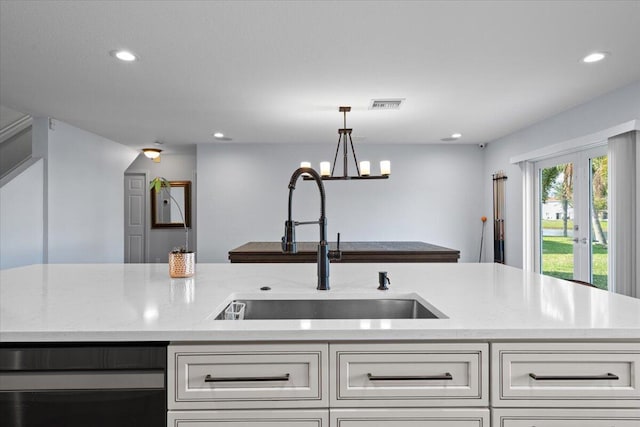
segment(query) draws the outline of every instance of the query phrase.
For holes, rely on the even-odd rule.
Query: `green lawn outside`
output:
[[[542,220],[542,229],[563,229],[563,220]],[[604,232],[608,231],[608,220],[601,220],[600,223]],[[573,220],[568,220],[567,225],[567,229],[570,230],[573,228]]]
[[[573,243],[570,237],[565,237],[545,236],[543,239],[542,270],[544,274],[564,279],[571,279],[573,276]],[[593,247],[593,284],[602,289],[607,289],[608,269],[607,248],[597,243],[592,243]]]

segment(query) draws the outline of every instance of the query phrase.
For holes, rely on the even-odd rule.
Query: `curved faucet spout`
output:
[[[288,186],[289,190],[288,209],[288,218],[285,222],[285,233],[282,239],[282,250],[286,253],[297,253],[297,247],[295,239],[295,226],[303,224],[318,224],[320,233],[319,239],[317,265],[318,265],[318,290],[329,290],[329,247],[327,241],[327,221],[325,212],[325,191],[321,176],[313,168],[301,167],[293,172]],[[292,208],[293,192],[295,189],[297,181],[303,174],[307,174],[315,180],[320,194],[320,217],[318,221],[314,221],[301,223],[295,222],[292,218]]]
[[[321,218],[325,217],[325,191],[323,183],[320,175],[314,169],[306,167],[300,167],[294,171],[292,175],[288,186],[289,190],[288,219],[290,222],[292,219],[292,202],[293,190],[295,190],[297,181],[303,174],[307,174],[312,177],[315,181],[318,187],[320,193],[321,203],[320,210],[320,214]]]

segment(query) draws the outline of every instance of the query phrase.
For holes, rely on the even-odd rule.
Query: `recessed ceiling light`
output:
[[[223,138],[224,136],[224,134],[220,132],[217,132],[212,135],[216,138]]]
[[[450,136],[452,137],[450,138],[457,139],[461,138],[462,134],[460,133],[454,133]]]
[[[594,52],[584,57],[582,60],[585,63],[593,63],[598,62],[604,59],[608,54],[609,53],[603,52]]]
[[[137,56],[130,52],[125,50],[118,50],[116,51],[112,51],[111,54],[118,59],[125,62],[130,62],[138,60]]]

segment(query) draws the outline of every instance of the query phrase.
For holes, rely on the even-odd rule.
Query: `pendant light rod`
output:
[[[337,159],[341,143],[343,148],[343,178],[348,180],[348,147],[347,143],[349,141],[355,164],[358,178],[361,175],[352,139],[352,128],[346,128],[346,114],[351,111],[351,106],[339,106],[339,111],[343,113],[343,128],[338,129],[339,136],[331,174],[333,178],[337,162]]]

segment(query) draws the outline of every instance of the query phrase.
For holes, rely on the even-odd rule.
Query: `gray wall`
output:
[[[189,240],[190,250],[197,251],[197,213],[196,158],[194,149],[192,153],[162,154],[160,163],[155,163],[141,153],[125,172],[128,173],[146,173],[148,182],[157,176],[163,177],[170,181],[179,180],[187,180],[192,181],[192,208],[191,227],[189,233]],[[168,262],[168,252],[175,247],[184,246],[185,233],[183,229],[151,229],[150,206],[150,198],[147,193],[146,209],[147,235],[148,245],[147,262],[159,262],[164,263]]]
[[[378,173],[378,160],[391,159],[392,175],[389,180],[371,181],[342,181],[326,182],[328,227],[330,240],[335,240],[336,233],[341,232],[342,241],[418,240],[461,250],[461,261],[477,261],[481,228],[480,216],[489,214],[484,210],[481,178],[483,171],[483,153],[476,145],[370,145],[360,144],[356,146],[360,160],[371,160],[373,173]],[[197,148],[198,192],[198,262],[226,262],[230,249],[250,241],[279,241],[282,235],[287,208],[289,178],[301,161],[309,161],[317,168],[320,160],[333,160],[335,144],[302,145],[292,144],[241,144],[199,144]],[[319,216],[319,198],[315,183],[300,181],[294,195],[294,220],[317,220]],[[297,228],[298,240],[318,240],[318,227],[308,225]]]
[[[34,118],[34,145],[33,156],[45,157],[45,260],[51,263],[88,263],[123,262],[124,246],[123,232],[124,224],[122,213],[124,209],[124,172],[137,154],[136,150],[59,121],[45,118]]]
[[[522,187],[522,172],[518,164],[510,164],[509,159],[514,156],[523,154],[534,150],[598,132],[634,119],[640,119],[640,82],[636,82],[542,121],[522,130],[489,143],[485,151],[485,161],[484,178],[489,177],[498,170],[504,170],[507,176],[505,231],[506,239],[505,248],[507,265],[522,267],[523,259],[522,236],[523,232]],[[492,183],[490,179],[484,179],[484,204],[487,208],[487,217],[492,218]],[[486,246],[486,259],[493,259],[493,245]],[[492,230],[490,225],[488,231],[492,240]]]
[[[39,159],[28,165],[23,163],[24,169],[14,171],[19,174],[0,187],[0,269],[15,267],[25,265],[43,263],[43,223],[44,201],[43,196],[44,160]]]

